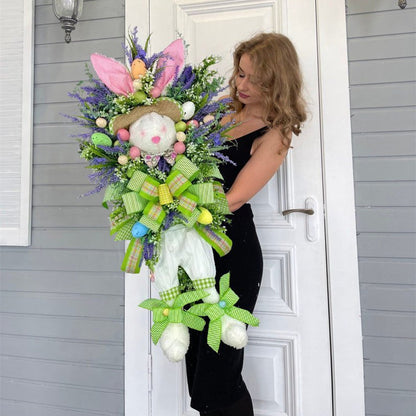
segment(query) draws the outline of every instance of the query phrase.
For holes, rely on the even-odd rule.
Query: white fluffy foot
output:
[[[215,287],[212,287],[203,289],[208,295],[203,298],[203,302],[208,303],[218,303],[220,299],[220,297]]]
[[[221,319],[222,323],[222,332],[221,339],[224,343],[237,349],[240,349],[245,347],[248,341],[246,326],[243,322],[237,320],[227,315],[223,315]]]
[[[190,340],[189,337],[189,331],[187,327],[183,324],[179,323],[170,323],[166,328],[161,336],[160,341],[159,339],[161,349],[169,360],[173,362],[181,361],[184,357],[188,349]]]

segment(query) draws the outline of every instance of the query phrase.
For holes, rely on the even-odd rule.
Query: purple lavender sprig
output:
[[[224,155],[220,152],[216,152],[215,151],[214,156],[223,161],[227,163],[230,163],[235,166],[238,165],[227,156]]]
[[[125,153],[125,148],[121,146],[117,146],[113,147],[107,146],[98,145],[97,147],[101,149],[106,153],[108,154],[112,154]]]
[[[98,193],[109,185],[118,182],[119,178],[115,174],[115,168],[111,166],[112,167],[108,166],[103,168],[88,175],[90,182],[95,183],[96,187],[92,190],[82,195],[83,196],[89,196]]]
[[[127,45],[124,45],[125,54],[131,66],[134,59],[142,59],[145,64],[147,68],[148,64],[146,56],[146,50],[140,45],[137,34],[139,28],[135,27],[130,32],[127,38]]]
[[[194,116],[193,118],[200,122],[206,115],[211,114],[219,114],[220,117],[227,113],[227,109],[228,105],[231,101],[231,99],[226,98],[216,101],[211,101],[210,97],[208,96],[207,104],[200,109]]]
[[[170,169],[171,169],[169,164],[168,163],[163,156],[159,159],[158,166],[159,171],[163,172],[164,173],[169,173]]]
[[[151,68],[155,63],[163,54],[162,52],[161,52],[153,54],[150,58],[147,59],[146,68]]]
[[[179,78],[175,78],[174,82],[172,84],[172,88],[178,87],[178,86],[185,90],[190,88],[195,78],[195,75],[191,66],[187,65],[183,70],[182,73]]]
[[[148,241],[147,237],[145,240],[144,238],[143,251],[143,256],[146,261],[152,259],[154,252],[154,247],[155,249],[154,243]]]

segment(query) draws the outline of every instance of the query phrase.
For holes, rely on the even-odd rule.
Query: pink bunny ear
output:
[[[130,93],[134,92],[133,84],[131,76],[127,69],[119,62],[111,58],[96,53],[91,55],[91,61],[95,71],[100,79],[110,90],[116,94],[126,96]]]
[[[166,47],[162,53],[162,57],[158,60],[157,68],[162,70],[161,74],[155,83],[153,88],[151,92],[152,97],[155,98],[159,97],[168,84],[173,80],[175,76],[180,74],[184,66],[185,56],[184,43],[182,39],[176,40]]]

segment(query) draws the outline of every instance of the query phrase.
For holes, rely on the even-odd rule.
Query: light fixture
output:
[[[71,43],[71,31],[75,29],[75,26],[78,21],[80,17],[82,12],[83,0],[53,0],[53,9],[54,13],[61,23],[62,27],[65,31],[65,39],[66,43]]]
[[[407,5],[407,0],[398,0],[398,4],[401,9],[404,9]]]

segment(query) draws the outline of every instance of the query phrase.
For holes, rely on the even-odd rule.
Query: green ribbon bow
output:
[[[213,304],[203,303],[192,306],[189,310],[190,313],[200,316],[207,316],[210,320],[207,340],[208,344],[214,351],[218,352],[221,339],[222,325],[221,320],[222,316],[227,315],[237,320],[253,326],[258,326],[260,321],[248,311],[234,306],[240,297],[230,288],[230,274],[228,273],[221,277],[220,282],[220,299],[218,303]]]
[[[200,173],[198,167],[191,161],[183,155],[178,155],[169,175],[163,184],[144,172],[137,170],[133,173],[127,185],[112,184],[107,187],[103,205],[107,207],[107,202],[111,200],[123,200],[124,209],[120,208],[111,214],[111,235],[115,234],[115,240],[131,240],[122,263],[121,269],[128,273],[139,273],[141,264],[143,252],[143,243],[132,238],[131,231],[133,226],[137,221],[137,214],[141,215],[139,221],[154,232],[158,232],[166,216],[166,210],[165,205],[170,197],[178,199],[177,209],[186,219],[185,224],[189,227],[194,227],[201,237],[217,251],[221,257],[230,251],[232,243],[225,233],[212,230],[209,225],[201,225],[197,221],[201,212],[198,208],[204,206],[224,215],[229,213],[228,205],[222,185],[217,181],[192,184],[192,182]]]
[[[154,323],[151,329],[151,336],[154,343],[156,345],[169,323],[181,323],[190,328],[200,331],[205,327],[205,320],[182,308],[187,304],[200,300],[208,294],[202,290],[196,290],[183,293],[177,296],[172,306],[170,306],[162,300],[153,298],[143,301],[139,306],[152,311],[153,313],[153,321]]]

